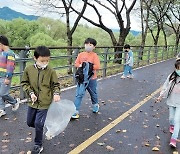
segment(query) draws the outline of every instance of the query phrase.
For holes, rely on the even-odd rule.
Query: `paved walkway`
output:
[[[169,124],[168,121],[168,110],[167,105],[163,102],[154,104],[155,98],[158,94],[160,87],[174,67],[174,59],[134,70],[135,79],[120,79],[121,74],[98,81],[98,87],[100,107],[100,112],[97,114],[92,113],[92,108],[90,98],[88,93],[84,98],[80,113],[80,119],[71,121],[65,131],[50,141],[44,140],[44,151],[41,153],[48,154],[64,154],[68,153],[73,154],[79,153],[86,154],[103,154],[107,153],[118,154],[149,154],[154,153],[165,154],[169,154],[179,150],[180,146],[178,143],[177,149],[171,149],[169,146],[170,133],[168,131]],[[14,113],[7,107],[7,115],[0,119],[0,153],[5,154],[10,154],[27,153],[33,145],[34,131],[26,125],[26,116],[27,108],[26,104],[22,104],[18,112]],[[62,99],[74,100],[75,88],[73,88],[62,92]],[[159,151],[152,151],[155,147],[159,149]]]

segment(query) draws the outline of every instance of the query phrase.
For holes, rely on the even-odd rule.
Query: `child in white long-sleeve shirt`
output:
[[[157,99],[156,101],[159,102],[161,101],[163,97],[166,98],[167,98],[167,104],[169,107],[169,120],[170,126],[169,130],[172,135],[170,141],[170,146],[175,147],[176,147],[176,143],[178,136],[180,128],[180,59],[175,61],[175,70],[169,75],[164,84],[161,91],[160,95]]]
[[[131,49],[129,48],[131,48],[129,44],[127,44],[124,46],[125,56],[125,62],[123,76],[122,74],[121,79],[125,79],[126,77],[129,78],[133,78],[132,67],[133,69],[133,53]]]

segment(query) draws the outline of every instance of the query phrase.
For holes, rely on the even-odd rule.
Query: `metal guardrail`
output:
[[[49,47],[49,48],[53,54],[52,53],[50,64],[57,72],[60,82],[62,87],[66,87],[71,86],[76,84],[74,76],[76,69],[74,66],[74,62],[78,54],[82,49],[83,51],[83,47]],[[153,63],[164,60],[172,58],[176,56],[175,46],[155,46],[157,47],[151,46],[145,46],[142,50],[142,46],[132,46],[132,50],[134,54],[134,68],[135,68]],[[116,51],[115,53],[115,49],[121,49],[123,48],[118,46],[114,46],[112,47],[96,47],[96,50],[95,50],[98,55],[100,59],[101,64],[101,68],[98,72],[98,76],[103,78],[109,75],[115,74],[123,71],[124,63],[124,52],[122,51]],[[27,47],[17,48],[13,47],[15,48],[11,48],[16,54],[16,67],[13,78],[12,82],[12,86],[11,89],[16,91],[20,91],[19,96],[20,94],[20,98],[24,98],[24,94],[20,85],[21,80],[23,72],[26,66],[30,64],[34,63],[32,57],[34,48]],[[73,51],[71,55],[67,55],[66,49],[70,49]],[[123,56],[119,58],[114,58],[116,54],[120,54]],[[70,65],[67,63],[68,59],[72,59],[72,64]],[[116,60],[120,60],[121,64],[113,62]],[[68,74],[68,70],[72,70],[72,73]]]

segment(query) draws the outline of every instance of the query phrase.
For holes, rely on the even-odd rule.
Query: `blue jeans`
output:
[[[9,95],[9,91],[11,86],[11,83],[7,85],[5,84],[4,83],[5,78],[0,78],[0,110],[4,110],[5,108],[5,101],[13,105],[17,103],[17,100],[13,98]]]
[[[35,128],[35,140],[34,138],[35,145],[39,145],[40,146],[42,145],[43,133],[43,129],[45,121],[47,114],[48,109],[37,109],[29,107],[28,106],[27,119],[27,124],[30,128],[31,127]]]
[[[97,86],[97,80],[95,79],[91,79],[89,82],[89,83],[86,89],[85,90],[87,89],[91,97],[92,104],[97,104],[98,102]],[[82,94],[78,94],[79,88],[79,86],[77,86],[76,90],[76,94],[74,103],[76,107],[76,110],[79,111],[81,105],[82,99],[85,93],[85,92]]]
[[[169,119],[170,125],[174,125],[174,131],[172,135],[172,138],[177,139],[178,137],[180,126],[180,107],[175,107],[169,106]]]
[[[132,75],[132,66],[126,65],[124,67],[124,71],[123,75],[126,76],[129,74]]]

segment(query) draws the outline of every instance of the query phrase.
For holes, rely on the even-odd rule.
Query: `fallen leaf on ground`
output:
[[[139,147],[137,146],[134,147],[135,149]]]
[[[159,127],[161,125],[157,124],[156,123],[156,127]]]
[[[31,151],[28,151],[27,154],[31,154]]]
[[[147,125],[143,125],[143,128],[148,128],[148,126]]]
[[[127,130],[122,130],[123,133],[127,132]]]
[[[114,149],[114,148],[108,145],[106,147],[107,150],[113,151]]]
[[[173,151],[173,154],[178,154],[178,151]]]
[[[160,140],[160,138],[157,134],[156,138],[159,140]]]
[[[116,130],[116,134],[117,133],[121,132],[121,130]]]
[[[32,138],[28,137],[27,137],[25,142],[27,143],[32,142]]]
[[[8,136],[9,135],[6,131],[5,133],[4,131],[3,136]]]
[[[112,120],[112,118],[108,118],[108,120]]]
[[[146,143],[145,146],[149,147],[151,145],[148,143]]]
[[[159,151],[159,148],[155,147],[154,148],[153,146],[152,151]]]
[[[96,143],[101,146],[105,145],[104,141],[103,143]]]
[[[71,147],[71,148],[75,146],[75,144],[70,144],[69,147]]]
[[[6,139],[1,141],[3,142],[1,143],[9,143],[11,141]]]
[[[83,130],[85,131],[89,131],[91,130],[87,128],[85,129]]]

